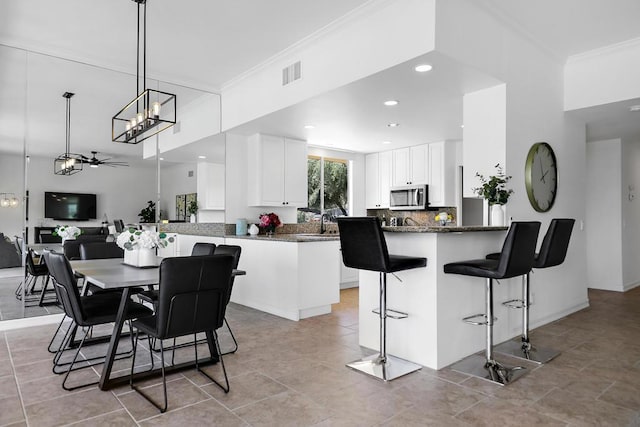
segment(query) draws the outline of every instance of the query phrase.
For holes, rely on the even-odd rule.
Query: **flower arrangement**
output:
[[[68,226],[59,226],[54,230],[52,234],[60,237],[64,240],[70,239],[74,239],[80,235],[82,231],[78,227],[74,226]]]
[[[277,214],[272,212],[270,213],[264,213],[259,216],[260,224],[259,222],[259,227],[263,228],[268,233],[273,233],[277,227],[283,226]]]
[[[496,175],[492,175],[487,178],[476,172],[476,177],[478,177],[482,184],[480,187],[472,188],[473,192],[487,200],[490,205],[503,205],[507,203],[510,196],[514,191],[505,186],[512,177],[513,176],[506,176],[500,164],[496,164],[495,167],[497,171]]]
[[[133,228],[129,228],[123,231],[118,237],[116,241],[117,245],[122,248],[129,251],[137,249],[151,249],[159,247],[165,248],[169,242],[174,242],[174,237],[167,237],[166,233],[147,230],[137,230]]]
[[[452,215],[446,212],[440,212],[435,216],[435,220],[440,222],[441,225],[444,226],[449,222],[451,222],[453,218]]]

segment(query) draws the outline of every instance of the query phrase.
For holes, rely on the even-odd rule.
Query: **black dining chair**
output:
[[[56,236],[52,234],[42,234],[42,232],[39,236],[39,243],[60,243],[62,242],[62,238],[60,236]]]
[[[234,270],[238,268],[241,251],[241,247],[236,245],[218,245],[215,249],[214,254],[219,255],[231,255],[233,258],[233,268]],[[224,322],[234,343],[233,349],[227,351],[222,354],[230,354],[235,353],[238,349],[238,343],[225,315]],[[233,273],[230,280],[230,287],[227,301],[227,305],[229,303],[231,296],[235,279],[235,275]]]
[[[111,293],[107,293],[87,296],[80,296],[75,276],[65,255],[51,252],[48,256],[55,280],[55,285],[66,315],[72,319],[75,326],[83,328],[85,332],[78,345],[72,360],[68,365],[62,385],[63,389],[70,391],[78,388],[98,384],[95,382],[68,387],[66,383],[71,372],[96,365],[90,364],[74,368],[81,350],[90,331],[91,327],[115,322],[120,303],[120,297]],[[129,300],[125,316],[127,320],[151,316],[153,312],[141,304]],[[54,360],[54,365],[60,360],[61,352],[64,352],[74,334],[66,334],[60,349]]]
[[[224,377],[225,385],[223,385],[200,368],[198,357],[198,346],[194,345],[196,369],[228,394],[229,383],[217,336],[216,330],[222,326],[231,285],[231,276],[233,264],[233,257],[228,255],[211,255],[207,256],[174,257],[164,259],[160,266],[159,295],[156,313],[152,317],[140,318],[134,321],[132,325],[136,331],[134,345],[134,356],[131,367],[130,386],[162,412],[167,411],[167,397],[163,340],[205,332],[209,334],[214,343]],[[145,333],[149,340],[149,348],[153,338],[160,342],[161,368],[165,404],[161,406],[133,384],[133,373],[139,332]],[[154,368],[154,356],[150,351],[152,371]]]
[[[28,249],[25,259],[25,276],[18,286],[15,291],[15,295],[18,300],[22,300],[24,295],[26,304],[27,300],[27,297],[34,295],[38,279],[41,281],[41,286],[38,301],[38,306],[43,306],[45,302],[44,299],[48,288],[49,280],[49,271],[46,264],[43,260],[37,263],[34,260],[34,253],[32,249]],[[29,301],[33,301],[33,299],[29,299]]]
[[[105,259],[124,258],[124,250],[118,246],[115,242],[81,242],[79,249],[80,260]]]

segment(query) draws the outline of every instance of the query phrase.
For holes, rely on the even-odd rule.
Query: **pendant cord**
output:
[[[70,98],[67,98],[67,107],[66,128],[66,157],[69,157],[70,149]]]
[[[140,91],[139,90],[139,70],[140,60],[139,56],[140,46],[140,3],[138,3],[137,18],[137,35],[136,64],[136,96],[138,96]]]

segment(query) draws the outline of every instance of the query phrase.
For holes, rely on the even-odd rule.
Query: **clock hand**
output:
[[[544,171],[542,166],[542,162],[540,160],[539,164],[540,166],[541,176],[540,180],[544,183],[546,184],[544,177],[545,176]]]
[[[540,180],[544,183],[546,184],[545,176],[548,174],[549,170],[547,170],[547,171],[543,173]]]

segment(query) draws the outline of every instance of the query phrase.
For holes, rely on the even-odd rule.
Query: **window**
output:
[[[308,156],[308,207],[299,209],[298,212],[298,223],[319,221],[322,214],[328,215],[324,218],[330,220],[338,216],[347,216],[349,211],[348,192],[348,161],[342,159],[328,158],[313,156]]]

